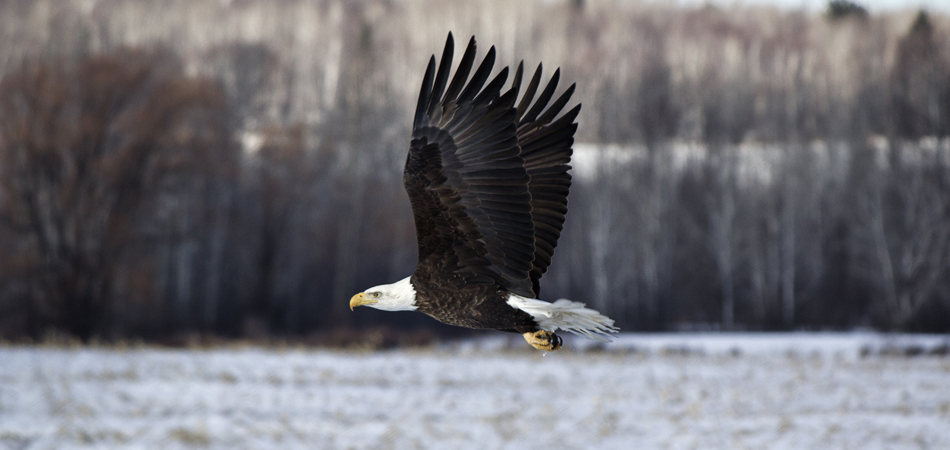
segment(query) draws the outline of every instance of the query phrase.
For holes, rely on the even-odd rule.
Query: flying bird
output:
[[[365,306],[388,311],[416,310],[453,326],[521,333],[529,344],[542,351],[555,351],[563,345],[555,331],[561,329],[596,340],[609,341],[610,333],[618,332],[613,320],[578,302],[562,299],[552,303],[539,300],[539,281],[549,266],[567,211],[567,199],[571,183],[570,162],[580,103],[557,118],[576,88],[573,84],[552,102],[560,74],[558,69],[536,98],[543,70],[540,63],[519,101],[524,63],[519,64],[510,87],[502,92],[508,77],[508,66],[489,81],[496,52],[493,46],[469,79],[477,48],[474,37],[470,40],[453,77],[449,78],[455,44],[450,32],[438,67],[433,54],[426,69],[414,116],[410,146],[402,179],[411,203],[418,239],[418,265],[411,276],[394,283],[372,287],[351,297],[350,307]]]

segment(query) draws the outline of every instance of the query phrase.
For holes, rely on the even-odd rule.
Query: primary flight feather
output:
[[[404,172],[404,185],[411,203],[417,232],[419,263],[411,276],[395,283],[373,287],[352,297],[350,307],[367,306],[388,311],[417,310],[450,325],[521,333],[532,346],[549,352],[560,348],[562,341],[554,332],[561,329],[599,340],[608,340],[609,334],[617,331],[612,320],[580,303],[562,299],[552,303],[538,300],[540,279],[549,266],[564,222],[571,179],[569,169],[579,104],[557,118],[575,90],[573,84],[551,103],[560,77],[557,70],[538,96],[542,72],[540,63],[519,101],[524,65],[520,63],[508,90],[501,91],[508,78],[507,66],[489,81],[496,54],[493,46],[469,79],[475,61],[476,43],[472,37],[451,80],[450,74],[455,44],[450,32],[438,67],[433,54],[426,70],[414,116],[412,135]]]

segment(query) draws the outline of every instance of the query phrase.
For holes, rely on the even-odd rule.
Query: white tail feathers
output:
[[[526,312],[533,316],[541,329],[553,332],[560,329],[595,340],[605,342],[610,342],[610,333],[615,333],[620,330],[613,326],[614,321],[595,310],[586,308],[584,303],[576,302],[565,299],[560,299],[552,303],[540,300],[527,298],[516,295],[510,294],[507,303],[511,306]]]

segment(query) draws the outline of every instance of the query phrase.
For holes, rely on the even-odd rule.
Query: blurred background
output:
[[[0,0],[0,339],[40,339],[54,332],[84,340],[159,339],[191,334],[237,338],[324,336],[384,327],[399,332],[458,333],[420,314],[348,310],[348,297],[364,288],[404,278],[415,268],[415,231],[401,178],[416,95],[429,55],[441,52],[448,30],[460,46],[475,34],[481,56],[495,44],[501,66],[544,62],[545,80],[560,66],[562,87],[578,82],[574,100],[581,103],[569,214],[551,269],[542,280],[542,299],[572,298],[611,316],[624,331],[853,329],[950,332],[950,7],[939,2],[751,1],[747,3],[687,1],[671,5],[645,1],[227,0]]]

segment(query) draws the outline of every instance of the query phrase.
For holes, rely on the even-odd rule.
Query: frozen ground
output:
[[[585,352],[568,349],[544,356],[534,351],[508,350],[509,341],[487,340],[436,349],[358,353],[306,350],[271,351],[257,348],[199,351],[77,349],[0,347],[0,449],[390,449],[950,449],[950,356],[896,356],[897,348],[914,349],[910,353],[939,353],[948,336],[804,335],[635,335],[622,337],[614,347]]]

